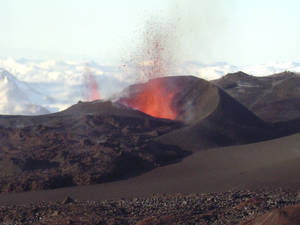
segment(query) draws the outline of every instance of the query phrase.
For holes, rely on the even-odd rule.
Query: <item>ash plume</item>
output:
[[[227,20],[226,13],[226,7],[233,7],[233,2],[226,4],[222,0],[200,1],[193,0],[189,1],[176,0],[171,3],[167,12],[152,13],[145,21],[137,31],[136,39],[133,40],[134,46],[127,49],[130,53],[129,59],[125,60],[123,68],[126,68],[125,73],[133,74],[138,82],[158,77],[170,75],[179,75],[186,74],[191,70],[184,68],[184,63],[188,61],[200,60],[207,63],[211,61],[221,60],[222,56],[222,52],[217,47],[218,41],[222,36],[226,35]],[[213,60],[211,59],[213,55],[217,57]]]
[[[134,75],[136,82],[147,81],[147,80],[171,74],[173,69],[176,64],[176,55],[175,50],[179,45],[176,30],[176,26],[172,23],[162,17],[150,17],[146,22],[140,31],[138,40],[136,45],[132,51],[130,55],[128,60],[126,60],[124,64],[126,69],[125,73],[130,73]]]

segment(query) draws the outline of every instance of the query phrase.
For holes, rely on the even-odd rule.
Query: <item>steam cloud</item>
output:
[[[177,49],[177,54],[179,54],[181,62],[189,61],[193,61],[195,60],[208,63],[219,60],[217,57],[223,54],[218,47],[218,41],[222,36],[226,35],[227,22],[228,22],[226,14],[226,7],[233,7],[235,0],[231,1],[213,0],[199,0],[201,1],[193,0],[189,1],[175,0],[171,8],[169,18],[175,24],[177,33],[180,43],[180,48]]]
[[[101,98],[98,85],[96,80],[94,76],[91,72],[92,71],[87,70],[84,74],[83,76],[84,80],[84,95],[86,100],[88,101],[92,101],[101,99]]]

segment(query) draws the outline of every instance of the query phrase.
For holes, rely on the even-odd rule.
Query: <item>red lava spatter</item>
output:
[[[175,110],[171,106],[173,98],[175,94],[175,91],[167,91],[164,86],[164,83],[160,80],[154,80],[148,84],[143,87],[142,91],[126,100],[125,104],[129,106],[145,113],[154,117],[161,118],[172,119],[172,120],[176,119],[177,114]]]
[[[156,23],[148,23],[145,28],[142,45],[139,49],[135,59],[133,59],[138,81],[142,80],[146,81],[167,75],[169,69],[171,56],[170,53],[170,38],[168,33],[170,30],[164,24]],[[144,85],[141,91],[130,98],[126,103],[128,106],[139,110],[154,117],[170,119],[175,119],[177,114],[175,109],[172,106],[173,98],[177,91],[178,90],[167,90],[165,86],[166,84],[160,79],[156,79],[148,85]]]
[[[101,99],[101,98],[98,85],[96,80],[94,76],[90,73],[86,73],[84,76],[85,88],[85,97],[87,101],[92,101]]]

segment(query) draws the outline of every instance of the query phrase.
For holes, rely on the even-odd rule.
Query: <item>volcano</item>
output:
[[[90,102],[80,102],[61,112],[38,116],[0,116],[0,169],[0,191],[4,192],[47,189],[76,185],[82,185],[106,182],[140,174],[160,166],[180,161],[184,157],[194,152],[217,147],[242,144],[261,141],[291,134],[290,127],[288,132],[279,125],[274,126],[263,121],[245,107],[214,84],[192,76],[173,76],[153,79],[147,82],[130,86],[122,92],[121,98],[115,102],[98,100]]]
[[[277,135],[271,127],[256,116],[249,110],[212,83],[192,76],[173,76],[154,79],[146,83],[133,85],[127,88],[123,94],[125,97],[120,98],[119,103],[141,110],[145,109],[139,106],[137,99],[144,95],[144,90],[149,90],[151,86],[154,86],[159,83],[164,89],[165,95],[160,97],[158,92],[153,92],[154,98],[160,98],[158,103],[163,104],[155,106],[149,104],[158,110],[162,108],[162,113],[166,103],[173,113],[172,118],[182,122],[186,125],[181,129],[176,130],[158,138],[161,142],[179,146],[184,149],[191,151],[195,151],[212,147],[222,146],[260,141],[272,138]],[[172,98],[163,98],[165,96],[172,96]]]

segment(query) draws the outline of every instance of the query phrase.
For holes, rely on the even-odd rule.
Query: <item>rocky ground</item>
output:
[[[300,91],[299,90],[300,78],[299,73],[286,71],[284,72],[264,77],[255,77],[242,72],[231,73],[217,80],[211,81],[214,83],[225,91],[235,99],[241,103],[253,112],[259,117],[265,121],[273,123],[293,120],[298,119],[300,115],[299,104]]]
[[[174,161],[183,158],[187,153],[177,147],[157,143],[153,139],[180,126],[180,123],[171,121],[152,118],[144,114],[133,112],[129,115],[121,110],[116,111],[122,115],[115,116],[111,111],[116,110],[112,103],[100,103],[99,109],[108,108],[111,114],[99,113],[80,113],[80,109],[73,113],[61,113],[57,115],[34,117],[22,117],[18,123],[12,126],[8,124],[0,126],[0,192],[26,191],[33,190],[50,189],[68,186],[100,183],[134,175]],[[38,120],[25,125],[26,119]],[[6,123],[11,120],[3,118]],[[87,103],[87,106],[92,105],[92,103]],[[17,118],[10,121],[16,122]],[[80,103],[78,107],[84,104]]]
[[[63,201],[51,202],[42,202],[38,204],[18,206],[4,206],[0,207],[0,222],[5,225],[20,224],[98,224],[134,224],[138,225],[177,224],[239,224],[276,208],[280,208],[300,203],[300,198],[296,191],[279,190],[239,191],[230,191],[222,193],[194,194],[185,195],[181,194],[163,195],[156,195],[149,197],[96,202],[94,201],[79,201],[66,197]]]

